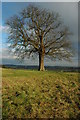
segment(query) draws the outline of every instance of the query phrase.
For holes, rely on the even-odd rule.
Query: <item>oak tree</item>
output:
[[[61,21],[59,14],[54,12],[48,11],[50,10],[40,8],[36,6],[30,5],[29,6],[20,12],[20,14],[16,15],[15,15],[7,20],[6,24],[8,25],[10,29],[9,30],[8,42],[10,43],[10,47],[15,54],[19,59],[21,58],[23,59],[27,57],[25,56],[32,56],[35,54],[39,56],[39,70],[45,71],[44,64],[44,58],[47,57],[53,60],[57,60],[56,59],[60,60],[64,59],[65,60],[70,60],[71,56],[72,58],[71,47],[71,43],[69,39],[69,35],[71,35],[70,31],[69,31],[68,27],[65,26]]]

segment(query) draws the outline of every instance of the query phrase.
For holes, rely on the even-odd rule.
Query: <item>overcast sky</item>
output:
[[[33,3],[31,4],[35,4],[40,7],[46,8],[52,11],[58,12],[60,14],[61,18],[65,25],[67,25],[70,29],[70,30],[73,34],[74,35],[69,38],[71,39],[75,52],[76,50],[76,53],[72,61],[72,63],[67,62],[63,61],[56,61],[56,62],[48,60],[45,61],[45,65],[57,66],[62,65],[67,66],[65,65],[70,66],[78,66],[78,3],[76,2],[72,3],[74,2],[69,3],[71,2],[64,3],[66,2],[61,3],[57,2],[57,3],[52,2],[54,3],[47,2],[49,3],[41,3],[41,2],[39,3],[35,2],[37,3]],[[20,63],[15,60],[15,56],[11,56],[8,52],[8,49],[6,45],[7,35],[7,31],[8,29],[6,25],[5,27],[5,24],[6,20],[15,14],[18,14],[23,8],[27,7],[30,3],[26,2],[27,3],[21,2],[13,2],[15,3],[9,2],[3,2],[2,5],[2,26],[0,23],[0,32],[3,28],[2,40],[3,40],[2,44],[3,42],[3,65],[4,63],[7,64],[22,64]],[[28,65],[32,65],[30,64],[34,65],[32,64],[38,65],[38,59],[34,60],[29,59],[28,61],[27,58],[23,64]]]

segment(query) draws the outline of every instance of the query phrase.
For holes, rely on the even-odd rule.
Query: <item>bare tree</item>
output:
[[[19,15],[16,15],[8,19],[6,23],[10,28],[9,34],[8,41],[12,50],[17,56],[20,60],[21,57],[22,59],[26,57],[27,55],[30,56],[34,55],[35,54],[39,55],[39,70],[45,71],[44,64],[44,57],[48,57],[53,60],[59,59],[60,60],[64,59],[65,60],[70,60],[71,56],[72,56],[71,51],[71,44],[69,39],[69,35],[71,35],[71,34],[66,26],[64,26],[60,19],[60,17],[57,13],[51,12],[48,10],[39,8],[35,6],[31,5],[28,6],[28,7],[23,10],[22,11]]]

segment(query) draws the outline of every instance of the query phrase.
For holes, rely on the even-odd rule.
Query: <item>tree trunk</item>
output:
[[[45,70],[44,65],[44,55],[39,53],[39,71],[44,71]]]
[[[43,40],[43,35],[38,37],[40,37],[40,46],[39,59],[39,71],[44,71],[45,70],[44,65],[44,60],[45,50]]]

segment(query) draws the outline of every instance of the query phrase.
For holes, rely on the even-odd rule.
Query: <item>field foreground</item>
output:
[[[12,119],[14,118],[15,120],[18,118],[59,118],[70,118],[68,119],[74,118],[78,120],[80,116],[80,90],[79,83],[80,85],[78,74],[77,72],[61,72],[47,71],[43,72],[37,71],[23,70],[7,69],[3,69],[2,86],[3,86],[2,90],[3,110],[3,119]]]

